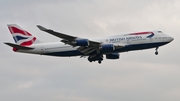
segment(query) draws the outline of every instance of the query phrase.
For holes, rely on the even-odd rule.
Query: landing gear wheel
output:
[[[155,51],[156,49],[155,55],[158,55],[158,48],[160,47],[156,47]]]
[[[155,55],[158,55],[158,52],[156,50]]]
[[[101,64],[101,60],[98,60],[98,63]]]

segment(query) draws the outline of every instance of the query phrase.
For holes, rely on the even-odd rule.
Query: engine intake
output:
[[[87,39],[79,39],[75,40],[75,45],[80,46],[88,46],[89,44],[89,40]]]
[[[113,44],[105,44],[101,46],[101,50],[106,52],[115,50],[115,48]]]
[[[106,59],[119,59],[120,55],[117,53],[113,53],[109,54],[106,54]]]

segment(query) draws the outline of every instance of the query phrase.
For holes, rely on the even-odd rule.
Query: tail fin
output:
[[[16,43],[17,44],[21,46],[29,46],[36,43],[40,43],[40,41],[38,41],[36,37],[32,36],[30,33],[25,30],[24,30],[17,25],[15,24],[9,24],[8,27],[12,35],[14,40]]]

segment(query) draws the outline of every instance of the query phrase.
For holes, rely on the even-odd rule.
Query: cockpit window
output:
[[[162,31],[158,31],[158,33],[162,33]]]

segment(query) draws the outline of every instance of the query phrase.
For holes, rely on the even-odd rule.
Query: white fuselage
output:
[[[102,38],[95,41],[97,41],[102,43],[103,44],[109,44],[120,45],[124,45],[125,47],[118,49],[115,50],[110,52],[111,53],[117,52],[118,53],[127,51],[140,50],[144,49],[155,48],[166,44],[172,41],[173,39],[173,38],[165,34],[160,31],[153,31],[154,34],[152,36],[150,35],[144,34],[136,35],[130,34],[118,35]],[[78,46],[74,47],[69,45],[65,45],[64,43],[58,42],[54,42],[50,43],[47,43],[33,44],[31,47],[35,48],[31,50],[18,50],[17,52],[29,53],[36,54],[46,55],[57,56],[76,56],[83,55],[80,51],[76,50],[80,47]],[[102,53],[105,54],[107,53]]]

